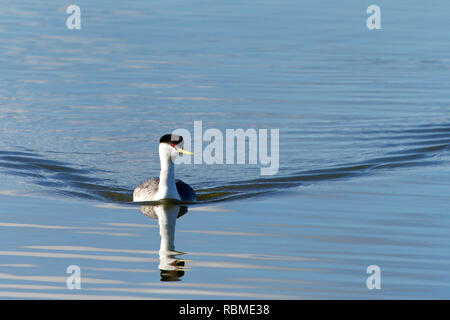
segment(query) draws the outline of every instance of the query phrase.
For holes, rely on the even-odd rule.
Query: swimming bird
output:
[[[193,155],[193,153],[183,149],[184,143],[182,136],[171,134],[166,134],[160,138],[159,149],[159,153],[161,169],[159,178],[151,178],[145,181],[135,188],[133,195],[133,201],[137,202],[146,201],[156,201],[164,199],[174,199],[179,201],[188,202],[196,201],[196,195],[193,189],[189,185],[178,179],[175,179],[174,170],[174,164],[173,160],[181,154]]]

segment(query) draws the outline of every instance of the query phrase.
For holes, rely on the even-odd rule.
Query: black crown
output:
[[[160,143],[176,144],[174,145],[176,145],[183,141],[183,137],[178,135],[172,134],[166,134],[160,138]]]

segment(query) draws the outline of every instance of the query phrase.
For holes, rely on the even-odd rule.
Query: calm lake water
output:
[[[450,298],[450,35],[448,28],[449,1],[439,0],[427,5],[421,1],[348,1],[344,3],[333,1],[156,1],[146,2],[76,1],[81,10],[81,30],[67,30],[66,2],[44,1],[1,2],[0,23],[0,298],[312,299],[380,299]],[[176,175],[196,189],[200,201],[187,207],[172,206],[146,207],[130,203],[133,188],[145,179],[159,175],[158,141],[161,136],[181,127],[193,132],[195,121],[202,121],[203,129],[216,128],[225,134],[225,129],[280,129],[279,173],[262,177],[259,165],[183,164],[176,167]],[[380,5],[382,30],[368,30],[366,8],[372,4]],[[78,265],[81,271],[81,290],[70,290],[66,288],[67,266]],[[368,290],[366,268],[372,264],[381,268],[381,290]],[[175,245],[175,252],[160,255],[160,248]]]

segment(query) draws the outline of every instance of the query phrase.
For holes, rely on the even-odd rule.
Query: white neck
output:
[[[170,159],[166,158],[160,157],[160,163],[161,167],[160,174],[160,185],[166,186],[171,183],[174,183],[175,179],[174,172],[174,165],[172,161]]]
[[[156,200],[169,198],[174,199],[180,200],[178,192],[176,188],[175,179],[174,168],[174,164],[171,159],[170,155],[167,151],[166,146],[160,146],[159,155],[160,153],[160,166],[161,164],[160,178],[158,190],[158,196]]]

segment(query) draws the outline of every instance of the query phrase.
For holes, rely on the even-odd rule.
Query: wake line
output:
[[[317,182],[352,178],[365,175],[373,174],[377,171],[390,169],[437,165],[443,164],[444,160],[432,159],[436,156],[441,153],[450,151],[450,139],[444,140],[427,140],[411,143],[407,143],[407,145],[427,145],[427,147],[413,148],[387,152],[385,157],[380,157],[352,163],[346,163],[325,169],[320,169],[301,171],[296,174],[283,177],[261,178],[243,181],[235,181],[229,185],[205,189],[195,190],[198,194],[197,198],[201,201],[214,202],[235,199],[247,198],[249,193],[254,197],[288,188],[296,187]],[[421,137],[425,139],[433,139],[438,137],[435,135],[426,135]],[[438,131],[450,132],[450,128],[439,128]],[[439,138],[443,137],[450,138],[450,134],[440,135]],[[427,133],[426,130],[420,129],[421,132]],[[414,132],[415,129],[410,129],[409,132]]]
[[[345,163],[328,168],[301,171],[285,176],[275,176],[232,182],[227,185],[196,190],[198,202],[205,203],[253,198],[278,192],[286,189],[319,182],[354,178],[360,176],[374,174],[381,170],[390,170],[400,168],[420,167],[443,164],[445,160],[436,157],[450,150],[450,126],[445,127],[441,125],[439,128],[422,129],[409,129],[397,132],[398,136],[390,138],[395,141],[413,138],[417,141],[396,142],[394,145],[401,150],[386,152],[385,156],[349,163]],[[46,159],[35,152],[9,151],[0,151],[0,173],[30,178],[33,183],[51,189],[53,194],[90,200],[128,203],[132,203],[132,191],[125,187],[105,185],[108,181],[89,176],[89,174],[105,170],[78,168],[66,162]],[[420,133],[424,135],[404,135],[404,133]],[[438,131],[440,134],[429,134]]]

